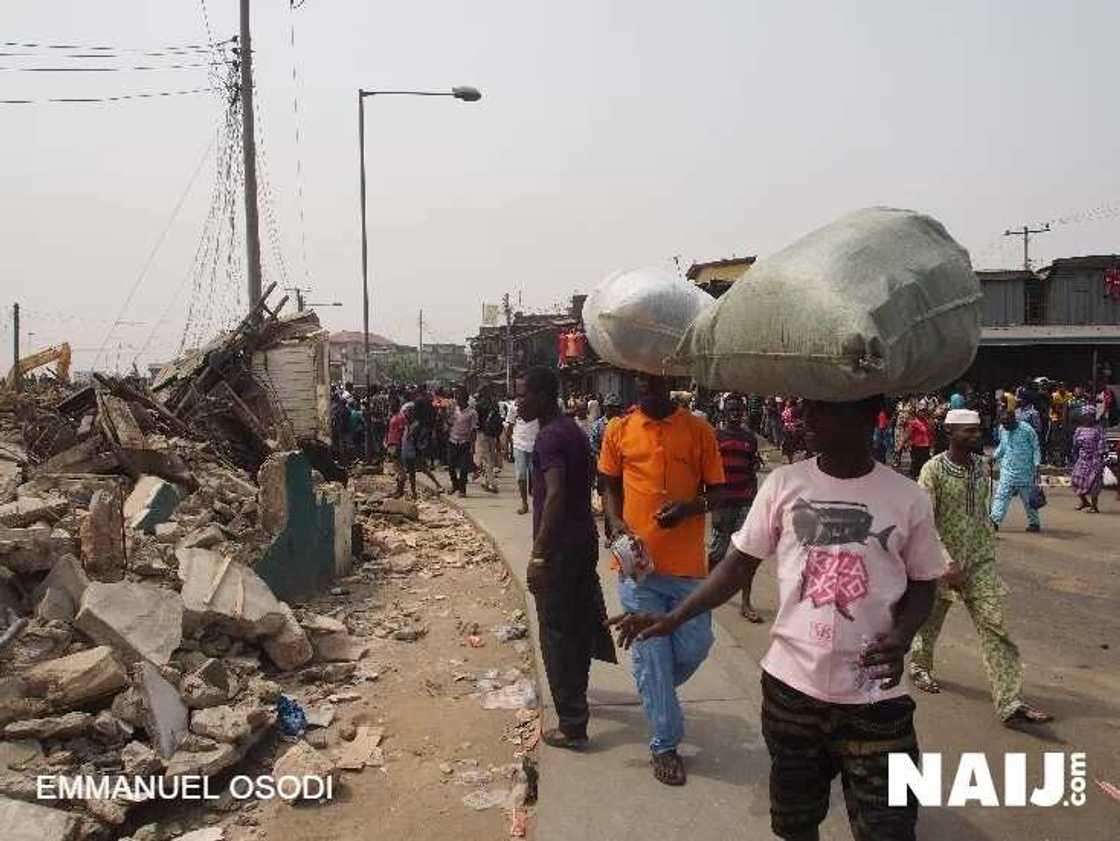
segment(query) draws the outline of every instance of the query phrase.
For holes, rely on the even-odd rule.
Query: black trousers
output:
[[[468,474],[471,466],[470,442],[457,443],[450,442],[447,449],[447,461],[452,491],[466,491]]]
[[[922,467],[929,461],[930,455],[930,447],[919,447],[911,446],[911,477],[916,481],[919,477]]]
[[[597,543],[589,547],[552,556],[549,561],[551,575],[548,589],[535,594],[539,625],[539,637],[546,674],[562,732],[570,738],[586,738],[589,713],[587,694],[590,666],[592,657],[616,663],[613,641],[604,626],[606,611],[596,566],[598,551]]]

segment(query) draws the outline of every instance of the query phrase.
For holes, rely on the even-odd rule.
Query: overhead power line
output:
[[[193,89],[126,94],[104,97],[56,97],[36,99],[0,99],[0,105],[51,104],[71,104],[106,103],[140,99],[174,97],[214,92],[224,90],[213,86]]]
[[[205,52],[238,40],[234,37],[223,41],[219,41],[206,44],[175,45],[156,47],[126,47],[107,45],[57,44],[38,42],[4,41],[0,43],[0,47],[33,48],[56,50],[78,50],[124,52],[147,54],[178,52]]]
[[[62,66],[50,67],[0,67],[0,72],[39,72],[46,73],[111,72],[148,71],[177,70],[200,68],[206,68],[223,65],[227,62],[206,61],[194,63],[163,65],[139,65],[111,67],[107,66],[71,67]]]

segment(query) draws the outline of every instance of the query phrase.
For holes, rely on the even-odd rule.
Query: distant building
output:
[[[756,260],[756,256],[749,256],[694,263],[687,269],[686,278],[696,285],[702,288],[714,297],[718,298],[749,270]]]
[[[336,331],[331,333],[329,341],[329,369],[331,381],[335,383],[344,382],[352,382],[356,384],[364,384],[366,379],[366,361],[364,353],[364,333],[360,331]],[[415,347],[400,345],[381,335],[371,332],[369,336],[369,343],[371,370],[370,374],[371,380],[377,381],[378,360],[386,361],[410,354],[414,360],[416,352]]]
[[[1120,255],[1100,255],[1056,259],[1040,271],[1013,270],[977,271],[983,295],[982,336],[976,359],[965,379],[982,384],[1009,384],[1029,377],[1044,376],[1073,383],[1086,383],[1098,378],[1111,383],[1120,372]]]

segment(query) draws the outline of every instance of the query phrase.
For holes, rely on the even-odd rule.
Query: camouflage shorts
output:
[[[914,701],[906,696],[864,705],[830,704],[803,694],[763,671],[762,732],[771,757],[770,791],[772,832],[780,838],[801,837],[817,827],[827,816],[832,779],[840,773],[853,837],[859,841],[914,841],[918,805],[911,794],[906,806],[888,807],[888,753],[908,753],[917,763],[918,747],[913,724]]]

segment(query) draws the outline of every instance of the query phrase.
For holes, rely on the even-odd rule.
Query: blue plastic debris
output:
[[[282,694],[277,704],[278,723],[281,730],[285,735],[297,736],[305,730],[308,724],[305,711],[297,701]]]

